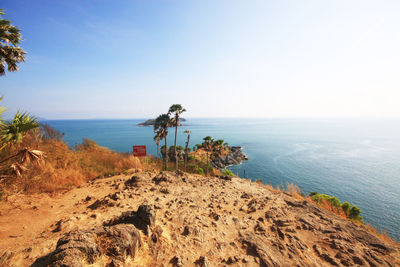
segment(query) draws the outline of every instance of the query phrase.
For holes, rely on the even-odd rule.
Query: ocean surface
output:
[[[400,120],[326,119],[188,119],[183,127],[179,127],[178,144],[183,146],[187,136],[182,132],[186,129],[191,130],[191,147],[200,142],[202,138],[209,135],[216,139],[223,139],[231,145],[242,146],[250,161],[229,168],[240,176],[255,180],[260,179],[275,186],[290,183],[296,184],[306,193],[313,191],[337,196],[342,202],[347,201],[360,207],[365,221],[382,230],[386,231],[395,239],[400,241]],[[49,120],[44,122],[65,133],[65,141],[71,146],[81,143],[83,137],[95,140],[98,144],[120,152],[132,152],[132,145],[147,145],[149,154],[156,155],[156,146],[153,140],[153,127],[138,127],[136,124],[145,120],[133,119],[131,120]],[[173,142],[174,129],[170,129],[168,140],[170,146]]]

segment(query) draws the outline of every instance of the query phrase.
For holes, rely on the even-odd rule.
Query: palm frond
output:
[[[14,163],[10,165],[10,167],[12,171],[16,176],[20,177],[25,170],[26,172],[27,168],[22,164],[18,163]]]

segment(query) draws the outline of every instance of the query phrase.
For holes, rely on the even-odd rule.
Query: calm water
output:
[[[400,120],[378,120],[294,119],[189,119],[178,135],[178,143],[183,146],[186,137],[183,133],[184,129],[191,129],[191,147],[200,142],[205,135],[226,140],[229,144],[243,146],[250,160],[240,165],[230,167],[233,171],[243,177],[245,169],[247,178],[258,179],[275,186],[294,183],[307,193],[314,191],[335,195],[342,201],[347,201],[360,207],[365,221],[387,232],[396,239],[400,241]],[[80,143],[83,136],[94,140],[99,144],[121,152],[132,151],[132,145],[147,145],[149,153],[156,155],[156,147],[153,141],[153,132],[151,127],[137,127],[136,124],[144,120],[58,120],[45,122],[65,133],[65,141],[72,146]],[[169,145],[173,143],[173,129],[170,130]]]

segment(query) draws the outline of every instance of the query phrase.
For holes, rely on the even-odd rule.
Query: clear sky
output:
[[[20,64],[20,71],[0,78],[0,93],[5,97],[2,103],[12,112],[21,109],[45,118],[144,118],[153,117],[167,110],[170,104],[181,103],[188,111],[186,117],[400,117],[400,1],[337,0],[333,1],[312,0],[274,1],[233,0],[220,1],[82,0],[0,0],[0,7],[6,8],[6,17],[21,28],[24,40],[22,46],[28,53],[26,63]]]

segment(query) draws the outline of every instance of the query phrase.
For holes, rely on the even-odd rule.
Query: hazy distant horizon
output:
[[[188,120],[195,119],[253,119],[280,120],[278,119],[287,120],[308,120],[306,119],[314,120],[312,119],[319,120],[348,120],[400,120],[400,117],[342,117],[187,117],[183,116],[183,118]],[[41,121],[64,120],[143,120],[154,119],[157,117],[130,117],[122,118],[124,117],[116,118],[106,118],[108,117],[103,118],[99,117],[87,118],[58,118],[38,117]],[[8,119],[12,119],[9,116]]]

